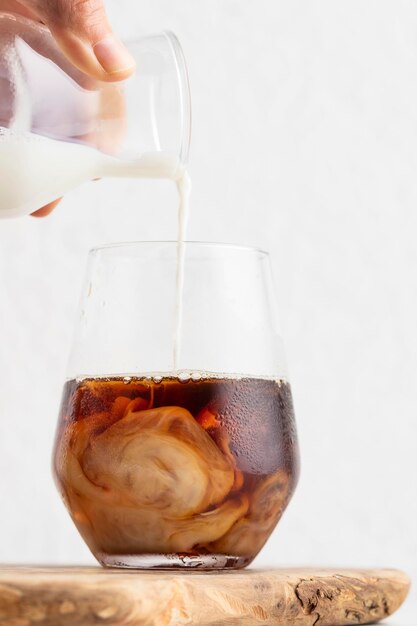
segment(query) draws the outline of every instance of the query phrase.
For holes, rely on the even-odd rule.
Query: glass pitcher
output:
[[[136,61],[136,72],[128,79],[119,83],[104,83],[88,76],[72,65],[59,49],[48,29],[26,18],[9,13],[0,13],[0,168],[2,176],[0,195],[0,217],[12,217],[27,214],[54,200],[81,183],[94,178],[109,176],[180,178],[188,157],[191,123],[190,93],[185,59],[177,38],[170,31],[138,39],[126,44]]]

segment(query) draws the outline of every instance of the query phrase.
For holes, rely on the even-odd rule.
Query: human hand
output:
[[[103,0],[0,0],[0,11],[6,11],[20,14],[42,23],[48,27],[59,46],[71,63],[87,74],[102,81],[114,81],[126,79],[133,71],[135,64],[134,60],[126,48],[113,32],[105,11]]]
[[[113,82],[125,79],[134,71],[135,63],[133,58],[123,44],[113,33],[105,11],[103,0],[0,0],[0,11],[17,13],[47,26],[62,51],[70,62],[85,74],[96,80],[108,82]],[[49,214],[58,203],[59,199],[31,214],[37,217],[42,217]]]

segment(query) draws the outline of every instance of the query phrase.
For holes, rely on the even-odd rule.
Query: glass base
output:
[[[179,554],[142,554],[114,555],[102,554],[95,556],[102,566],[114,568],[143,569],[183,570],[188,569],[211,570],[238,569],[243,568],[251,562],[253,558],[241,556],[233,556],[222,554],[209,554],[201,555]]]

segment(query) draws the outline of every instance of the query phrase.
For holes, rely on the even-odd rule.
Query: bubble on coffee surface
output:
[[[188,380],[192,380],[192,373],[191,373],[187,371],[181,371],[177,373],[177,377],[179,381],[184,383],[190,381]]]
[[[244,380],[257,380],[272,381],[278,384],[278,386],[289,385],[287,378],[283,375],[269,374],[261,374],[230,372],[224,372],[204,370],[191,369],[189,370],[172,370],[136,373],[132,372],[128,373],[110,373],[105,375],[97,376],[90,374],[81,374],[70,380],[81,382],[88,380],[104,380],[129,379],[129,381],[149,381],[160,382],[163,380],[175,380],[186,381],[191,380],[195,382],[207,380],[233,380],[237,381]]]

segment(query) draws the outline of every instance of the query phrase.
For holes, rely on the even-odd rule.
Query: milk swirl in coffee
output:
[[[54,454],[54,470],[58,487],[77,528],[98,560],[107,565],[137,566],[138,560],[146,566],[171,567],[182,565],[194,567],[243,567],[251,561],[265,543],[291,498],[298,476],[298,452],[290,387],[284,380],[212,375],[194,372],[194,377],[184,380],[174,376],[93,378],[69,381],[65,386]]]

